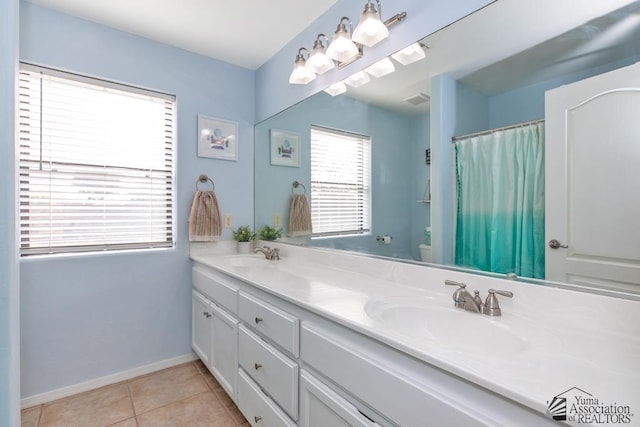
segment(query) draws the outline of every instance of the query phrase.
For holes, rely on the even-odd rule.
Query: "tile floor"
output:
[[[22,427],[163,427],[249,427],[249,425],[233,402],[202,363],[198,360],[132,379],[30,408],[22,410]]]

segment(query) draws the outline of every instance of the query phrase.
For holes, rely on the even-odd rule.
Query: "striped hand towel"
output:
[[[221,239],[222,229],[221,217],[218,202],[214,191],[201,191],[197,190],[192,205],[189,220],[189,241],[217,241]]]
[[[305,194],[292,194],[289,218],[288,231],[287,235],[291,237],[310,235],[312,232],[312,224],[309,203]]]

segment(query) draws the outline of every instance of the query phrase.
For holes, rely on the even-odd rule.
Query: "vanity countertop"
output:
[[[631,424],[640,423],[640,371],[636,368],[640,357],[640,302],[545,286],[536,285],[357,255],[283,245],[271,244],[281,248],[282,260],[264,261],[256,254],[250,263],[235,255],[225,255],[192,250],[191,260],[230,275],[283,299],[395,348],[400,351],[454,374],[542,413],[553,398],[575,387],[598,399],[600,406],[629,406]],[[500,297],[502,317],[491,317],[454,308],[452,299],[453,287],[443,285],[446,279],[464,282],[471,293],[477,289],[484,300],[489,288],[508,290],[514,293],[513,299]]]

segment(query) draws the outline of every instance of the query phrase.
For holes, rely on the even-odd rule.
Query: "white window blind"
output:
[[[370,229],[370,138],[366,136],[314,126],[311,129],[311,208],[313,236],[335,236],[367,233]]]
[[[174,245],[174,172],[175,96],[163,94],[25,64],[21,64],[19,84],[18,150],[19,154],[19,201],[20,251],[22,256],[51,253],[170,247]]]

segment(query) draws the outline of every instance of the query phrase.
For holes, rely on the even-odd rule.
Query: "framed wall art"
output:
[[[221,119],[198,115],[198,143],[197,156],[202,157],[226,160],[237,161],[238,145],[238,123]]]
[[[300,165],[300,146],[299,141],[300,137],[297,133],[275,129],[270,129],[270,140],[271,164],[280,166],[299,167]]]

